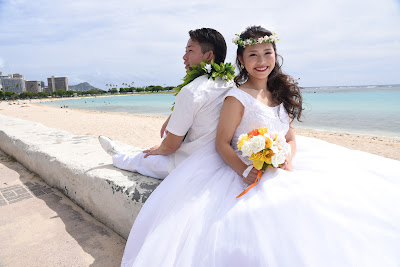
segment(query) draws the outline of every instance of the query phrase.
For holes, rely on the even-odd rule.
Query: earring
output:
[[[245,69],[245,67],[242,63],[241,65],[241,68],[244,69]]]

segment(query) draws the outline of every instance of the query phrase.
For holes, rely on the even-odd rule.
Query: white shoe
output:
[[[114,156],[115,154],[120,153],[120,150],[113,141],[109,138],[105,136],[99,136],[98,139],[102,147],[109,155]]]

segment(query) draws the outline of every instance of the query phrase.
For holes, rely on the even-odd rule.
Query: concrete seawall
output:
[[[0,115],[0,149],[17,160],[29,170],[35,173],[44,180],[47,184],[60,190],[86,211],[126,239],[128,236],[133,223],[143,204],[161,181],[135,173],[119,170],[113,166],[111,157],[105,153],[99,144],[97,138],[81,135],[75,135],[61,130],[53,129],[37,123]],[[141,152],[141,149],[117,142],[122,147],[128,152],[133,153]]]

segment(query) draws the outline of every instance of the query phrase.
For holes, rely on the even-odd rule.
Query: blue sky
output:
[[[202,0],[198,1],[130,1],[120,0],[114,1],[92,0],[68,1],[42,0],[32,1],[18,0],[12,1],[0,0],[0,70],[4,73],[23,73],[27,80],[46,80],[51,76],[67,76],[71,85],[85,81],[104,90],[106,83],[118,84],[135,82],[136,86],[156,84],[161,85],[178,85],[185,73],[182,58],[190,29],[209,27],[219,30],[226,39],[228,47],[227,61],[234,62],[236,49],[231,40],[235,33],[240,33],[247,25],[262,25],[277,32],[279,37],[278,52],[284,59],[283,71],[300,80],[300,86],[391,84],[400,84],[400,2],[396,0],[341,0],[335,1],[323,0],[241,1],[235,0],[227,2]]]

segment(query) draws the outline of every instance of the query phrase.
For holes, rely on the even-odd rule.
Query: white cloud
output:
[[[0,52],[10,73],[24,73],[27,79],[45,79],[52,75],[68,75],[71,83],[86,81],[103,89],[106,83],[118,83],[135,81],[136,85],[160,84],[179,85],[184,74],[182,57],[190,29],[209,27],[217,29],[225,36],[228,47],[227,60],[234,61],[236,48],[231,42],[232,36],[252,24],[271,25],[278,33],[281,40],[278,44],[278,52],[284,56],[284,70],[296,77],[300,77],[303,86],[364,84],[373,83],[400,83],[397,73],[400,59],[400,33],[397,28],[400,23],[399,4],[390,0],[356,0],[346,1],[308,0],[302,1],[286,0],[270,3],[259,0],[249,2],[232,1],[227,4],[210,1],[100,1],[88,0],[58,3],[49,0],[29,1],[16,1],[0,2],[0,24],[2,31],[0,38]]]

